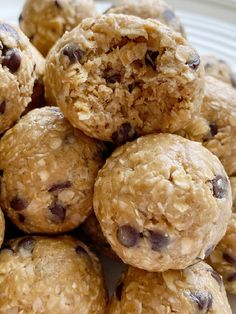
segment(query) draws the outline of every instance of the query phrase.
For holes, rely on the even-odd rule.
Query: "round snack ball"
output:
[[[2,244],[4,239],[5,233],[5,221],[4,216],[1,209],[0,210],[0,248]]]
[[[19,18],[19,23],[22,30],[27,35],[34,46],[45,56],[46,56],[51,48],[66,31],[70,31],[76,26],[85,18],[95,16],[96,12],[95,4],[93,0],[43,0],[39,1],[31,0],[26,0],[23,10]]]
[[[106,303],[106,295],[102,273],[101,266],[98,260],[83,243],[67,236],[55,238],[41,237],[33,237],[29,236],[12,240],[7,243],[6,247],[1,250],[0,255],[1,280],[0,283],[0,313],[23,313],[30,314],[43,313],[70,314],[74,313],[79,314],[104,314]]]
[[[152,314],[165,314],[169,313],[184,314],[210,313],[219,314],[228,314],[232,313],[226,295],[221,276],[213,270],[210,266],[203,262],[197,264],[180,271],[172,270],[162,273],[151,273],[131,267],[128,270],[122,277],[117,287],[109,307],[108,314],[135,314],[139,313]]]
[[[116,5],[107,10],[105,13],[108,14],[112,13],[117,14],[123,14],[137,16],[141,18],[146,19],[150,18],[155,19],[165,24],[169,27],[175,31],[181,33],[186,38],[186,34],[184,28],[180,21],[179,17],[175,15],[174,9],[168,4],[164,1],[160,0],[139,0],[138,2],[135,0],[126,0],[124,1],[116,1]]]
[[[224,237],[210,256],[208,261],[213,268],[223,276],[225,286],[227,291],[232,294],[236,294],[236,214],[233,213],[227,229],[226,235]]]
[[[111,141],[117,145],[133,139],[139,135],[150,133],[164,131],[172,132],[180,128],[191,119],[192,114],[198,111],[203,91],[203,71],[198,54],[181,35],[172,31],[164,25],[154,20],[145,20],[133,16],[114,14],[109,14],[92,19],[85,20],[71,32],[64,35],[52,49],[47,59],[45,74],[45,81],[46,95],[51,103],[55,103],[59,106],[73,126],[80,129],[89,136],[102,140]]]
[[[10,128],[20,117],[31,100],[31,96],[33,91],[34,82],[36,78],[35,71],[35,62],[29,42],[26,36],[18,29],[6,23],[0,21],[0,99],[0,134]]]
[[[44,107],[30,112],[25,116],[11,129],[3,136],[0,142],[0,168],[2,172],[0,201],[3,209],[12,221],[23,231],[33,233],[52,233],[65,232],[74,229],[87,218],[92,211],[93,186],[97,173],[103,162],[103,152],[105,148],[104,144],[89,138],[79,131],[74,129],[64,117],[58,107]]]
[[[236,171],[236,161],[235,157],[236,153],[236,90],[229,85],[210,76],[206,76],[205,93],[200,114],[195,116],[189,124],[179,134],[193,140],[199,141],[203,143],[203,145],[219,158],[224,166],[229,176],[235,175]]]
[[[235,89],[236,87],[236,77],[228,63],[227,63],[223,60],[216,57],[212,55],[203,55],[205,56],[201,56],[201,59],[205,69],[205,73],[222,81],[226,83],[231,84]]]
[[[108,242],[103,234],[99,223],[95,215],[96,214],[91,214],[85,221],[81,226],[84,233],[88,236],[89,240],[91,243],[95,251],[113,259],[117,259],[118,257],[117,256],[111,248],[110,244]]]
[[[199,143],[188,140],[176,135],[166,134],[155,134],[140,138],[117,149],[106,162],[105,166],[100,170],[95,184],[94,201],[94,209],[101,226],[103,232],[113,249],[124,262],[133,266],[150,271],[164,271],[170,269],[182,269],[209,255],[212,250],[225,234],[227,225],[231,214],[232,201],[230,184],[226,173],[219,160]]]

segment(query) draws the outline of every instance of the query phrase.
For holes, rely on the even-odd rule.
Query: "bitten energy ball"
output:
[[[36,78],[35,71],[35,64],[36,62],[33,57],[31,47],[27,38],[22,32],[6,23],[0,21],[0,134],[10,128],[19,118],[31,100],[34,84]]]
[[[236,171],[236,158],[235,160],[236,152],[236,91],[231,86],[212,77],[208,76],[206,78],[205,92],[200,115],[195,116],[182,133],[181,131],[180,134],[188,138],[202,142],[204,146],[219,158],[224,166],[229,176],[235,175]]]
[[[0,211],[0,248],[2,244],[4,239],[5,231],[5,221],[1,208]]]
[[[108,313],[111,314],[135,314],[139,313],[152,314],[165,314],[169,313],[184,314],[212,313],[217,314],[231,314],[232,312],[229,305],[221,277],[220,275],[213,270],[210,266],[202,262],[181,271],[169,271],[162,273],[151,273],[130,267],[125,275],[123,275],[111,302]]]
[[[39,1],[31,0],[26,0],[23,10],[19,18],[20,27],[29,38],[33,45],[45,56],[46,56],[50,49],[65,32],[71,30],[81,22],[85,18],[94,16],[96,13],[95,5],[93,0],[43,0]]]
[[[94,206],[95,213],[100,223],[103,232],[115,252],[127,264],[150,271],[164,271],[170,269],[182,269],[208,256],[224,235],[231,213],[231,207],[232,203],[230,183],[223,167],[219,160],[199,143],[190,141],[176,135],[164,134],[156,134],[140,138],[117,149],[107,161],[104,167],[100,170],[95,185]]]
[[[236,294],[236,214],[234,213],[231,218],[230,222],[229,222],[226,234],[219,244],[210,256],[208,260],[212,267],[217,271],[223,276],[224,282],[226,289],[229,293]]]
[[[235,88],[236,88],[236,75],[232,70],[230,66],[223,60],[211,55],[205,55],[200,57],[202,58],[201,59],[205,69],[206,74],[216,78],[220,80],[230,84]]]
[[[198,111],[203,90],[202,68],[198,54],[181,35],[172,31],[164,25],[154,20],[144,20],[137,17],[115,14],[111,14],[85,20],[71,32],[64,35],[51,51],[46,63],[45,80],[46,93],[50,103],[55,103],[59,106],[73,126],[80,129],[89,136],[102,140],[111,141],[118,145],[143,134],[162,131],[172,132],[182,127],[191,117],[194,112]]]
[[[116,4],[106,11],[105,13],[110,14],[110,13],[119,14],[124,14],[136,16],[140,17],[144,19],[150,18],[155,19],[165,24],[172,29],[180,33],[185,37],[186,35],[184,28],[180,21],[179,17],[177,17],[173,9],[170,5],[165,2],[161,0],[142,0],[138,1],[134,0],[126,0],[122,1],[116,1]]]
[[[60,238],[34,237],[25,237],[12,240],[6,246],[0,253],[0,272],[1,276],[0,287],[0,313],[21,313],[30,314],[45,313],[70,314],[74,313],[83,314],[104,314],[106,303],[106,294],[102,275],[101,266],[98,260],[81,241],[77,241],[70,237],[65,236]]]
[[[27,232],[48,233],[64,232],[75,228],[87,218],[92,210],[93,184],[99,168],[103,163],[103,152],[105,148],[103,144],[89,138],[73,128],[64,117],[58,107],[44,107],[30,112],[25,116],[11,129],[4,135],[0,142],[0,168],[2,172],[0,201],[4,211],[19,228]]]
[[[85,221],[82,225],[82,229],[85,234],[90,239],[88,239],[94,250],[107,256],[111,258],[115,259],[119,258],[117,256],[111,248],[110,244],[108,242],[103,234],[99,223],[95,215],[91,214]]]

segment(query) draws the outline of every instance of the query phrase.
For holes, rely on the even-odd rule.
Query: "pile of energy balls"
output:
[[[236,78],[229,65],[213,56],[200,56],[188,41],[183,26],[171,7],[161,0],[120,0],[102,15],[97,14],[93,0],[27,0],[19,19],[19,28],[11,26],[5,21],[0,22],[0,202],[2,211],[0,217],[0,313],[5,314],[105,314],[207,314],[232,314],[225,291],[236,295],[236,213],[235,195],[236,191]],[[112,298],[108,300],[101,264],[94,252],[125,262],[129,266],[121,277]]]

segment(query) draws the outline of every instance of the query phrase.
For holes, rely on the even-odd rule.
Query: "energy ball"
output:
[[[91,139],[72,127],[64,117],[59,108],[53,107],[44,107],[30,112],[25,116],[11,129],[3,136],[0,142],[0,168],[2,173],[1,184],[0,202],[5,212],[15,225],[24,231],[30,233],[59,233],[74,229],[89,216],[92,211],[93,185],[98,171],[103,164],[103,154],[105,147],[103,143]]]
[[[162,273],[151,273],[130,267],[125,275],[123,275],[110,304],[108,314],[135,314],[139,313],[152,314],[165,314],[169,313],[184,314],[210,313],[219,314],[232,314],[226,295],[221,276],[208,265],[204,261],[180,271],[173,270]]]
[[[31,98],[36,77],[35,70],[37,63],[33,56],[30,44],[26,36],[18,29],[4,22],[0,22],[0,96],[0,134],[10,128],[20,117],[29,103],[31,102]]]
[[[193,140],[202,142],[205,147],[218,157],[224,166],[229,176],[232,176],[236,174],[236,161],[235,157],[236,153],[236,90],[229,85],[212,77],[208,76],[207,75],[206,80],[204,96],[200,114],[195,116],[192,120],[179,134]]]
[[[20,27],[29,38],[33,45],[45,56],[46,56],[51,48],[65,32],[71,30],[76,26],[85,18],[94,16],[96,13],[95,5],[93,0],[43,0],[39,1],[31,0],[26,0],[23,10],[19,18],[19,23]]]
[[[100,223],[103,233],[118,256],[129,265],[150,271],[165,271],[169,269],[182,269],[208,256],[224,235],[231,215],[232,198],[229,180],[225,171],[218,158],[200,144],[176,135],[166,134],[156,134],[142,137],[117,149],[106,162],[104,166],[99,172],[95,185],[94,200],[93,204],[96,215]]]
[[[0,251],[0,267],[1,271],[0,292],[0,313],[21,313],[30,314],[43,313],[70,314],[74,313],[81,314],[104,314],[106,303],[106,295],[102,273],[101,266],[97,258],[88,249],[83,243],[67,236],[55,238],[29,236],[12,240]]]
[[[227,63],[223,60],[216,57],[212,55],[203,55],[205,56],[201,56],[201,59],[205,69],[205,73],[220,80],[224,82],[232,85],[232,87],[236,88],[236,75],[232,70],[228,63]]]
[[[150,18],[155,19],[165,24],[169,27],[175,31],[181,33],[186,38],[186,34],[184,28],[179,18],[175,13],[173,8],[168,4],[164,1],[160,0],[138,0],[140,1],[132,0],[125,0],[123,1],[116,1],[116,4],[106,11],[105,13],[108,14],[112,13],[117,14],[123,14],[137,16],[146,19]]]
[[[99,223],[95,215],[96,214],[91,214],[85,221],[81,226],[83,231],[88,238],[89,243],[91,244],[95,251],[113,259],[117,259],[118,257],[117,256],[111,248],[110,244],[108,242],[103,234]]]
[[[172,132],[181,128],[191,119],[193,113],[198,112],[202,99],[204,81],[203,80],[203,69],[200,63],[200,57],[192,47],[182,36],[155,20],[145,20],[132,16],[116,14],[108,14],[96,18],[86,19],[70,33],[66,33],[57,43],[51,51],[46,61],[45,80],[46,94],[50,103],[56,103],[61,109],[72,125],[91,137],[112,142],[117,146],[144,134],[163,131]]]
[[[225,287],[228,292],[232,294],[236,294],[236,236],[236,215],[234,212],[228,225],[226,234],[224,237],[210,256],[208,260],[210,265],[218,272],[223,276]]]

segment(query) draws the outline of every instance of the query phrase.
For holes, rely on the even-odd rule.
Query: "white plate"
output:
[[[205,53],[212,53],[229,62],[236,72],[236,0],[200,0],[196,1],[184,0],[169,0],[177,9],[178,12],[187,31],[189,39],[198,50],[200,54]],[[8,1],[4,0],[0,0],[0,19],[4,20],[11,23],[16,24],[24,1],[22,0],[12,0]],[[116,281],[120,273],[124,266],[117,262],[108,260],[107,258],[102,258],[106,275],[109,290],[110,294],[112,292]],[[111,5],[111,1],[97,1],[97,5],[98,9],[101,13]],[[229,296],[230,301],[234,314],[236,314],[236,297],[232,296]]]

